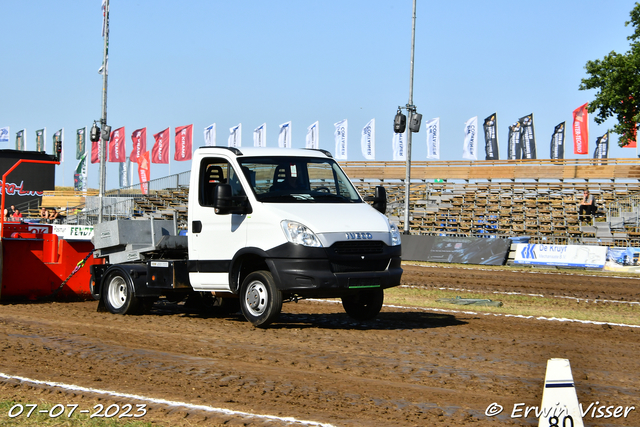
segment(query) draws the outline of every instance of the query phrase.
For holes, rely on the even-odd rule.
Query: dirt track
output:
[[[587,407],[592,402],[610,406],[635,407],[626,418],[585,418],[585,426],[640,426],[640,358],[638,354],[640,328],[571,323],[488,315],[386,308],[374,322],[360,323],[348,319],[340,304],[310,301],[286,304],[279,322],[265,330],[253,328],[239,316],[220,317],[188,311],[178,305],[157,305],[149,316],[118,316],[96,312],[97,302],[1,305],[0,310],[1,372],[5,374],[259,414],[289,417],[344,426],[390,426],[537,425],[536,417],[510,418],[514,405],[540,406],[547,359],[555,357],[570,359],[579,400]],[[628,279],[405,266],[404,284],[415,285],[489,289],[627,301],[640,301],[640,280]],[[285,422],[149,404],[144,420],[166,425],[281,425]],[[48,386],[35,386],[10,379],[0,381],[0,396],[37,404],[41,398],[51,403],[73,403],[90,410],[95,402],[140,403],[127,398],[106,398],[87,392],[64,393]],[[484,412],[494,402],[505,408],[499,416],[489,417]],[[7,420],[7,414],[0,414],[0,424]]]

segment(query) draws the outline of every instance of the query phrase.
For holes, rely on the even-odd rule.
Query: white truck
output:
[[[99,308],[118,314],[134,313],[147,308],[161,296],[177,300],[188,295],[213,298],[214,304],[240,309],[247,320],[257,327],[267,326],[278,317],[284,301],[295,301],[301,298],[341,298],[345,312],[354,319],[363,320],[374,318],[382,307],[385,289],[399,285],[402,273],[400,231],[385,215],[386,195],[383,187],[376,187],[375,196],[369,198],[373,206],[365,203],[336,161],[325,150],[204,147],[196,150],[193,156],[188,205],[188,231],[186,236],[178,235],[174,221],[140,220],[119,220],[97,224],[94,233],[94,257],[105,258],[105,264],[92,266],[92,295],[100,301]]]

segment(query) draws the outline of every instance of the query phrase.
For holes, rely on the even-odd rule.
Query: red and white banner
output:
[[[112,131],[111,134],[109,144],[108,146],[109,162],[123,162],[126,160],[125,145],[125,128],[121,127]]]
[[[573,128],[574,150],[574,154],[589,154],[588,149],[588,113],[587,109],[588,103],[586,103],[573,111]]]
[[[101,140],[100,140],[93,142],[92,140],[91,151],[91,163],[99,163],[100,161],[100,154]]]
[[[168,128],[154,135],[155,143],[152,149],[151,158],[151,163],[169,163],[169,153],[170,135],[169,128]]]
[[[149,187],[148,183],[150,179],[150,170],[149,151],[146,151],[137,157],[139,179],[140,183],[141,189],[142,194],[148,194]]]
[[[175,149],[174,160],[179,161],[186,161],[191,160],[192,156],[192,147],[193,125],[188,125],[186,126],[180,126],[175,129]]]
[[[137,162],[138,157],[142,155],[146,150],[147,152],[146,145],[146,127],[134,131],[131,136],[133,144],[133,149],[130,155],[130,162]]]

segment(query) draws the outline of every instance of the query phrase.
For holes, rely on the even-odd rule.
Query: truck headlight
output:
[[[391,238],[391,246],[396,246],[401,244],[401,236],[400,232],[398,228],[395,224],[390,223],[389,230]]]
[[[309,247],[322,247],[322,244],[314,232],[304,225],[295,221],[283,220],[281,226],[286,237],[289,242]]]

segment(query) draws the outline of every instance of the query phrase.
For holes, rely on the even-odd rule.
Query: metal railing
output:
[[[149,193],[170,189],[177,189],[183,187],[188,187],[190,180],[191,171],[188,171],[152,180],[147,182]],[[128,197],[135,197],[142,196],[141,184],[135,184],[131,186],[110,190],[105,193],[105,196]]]

